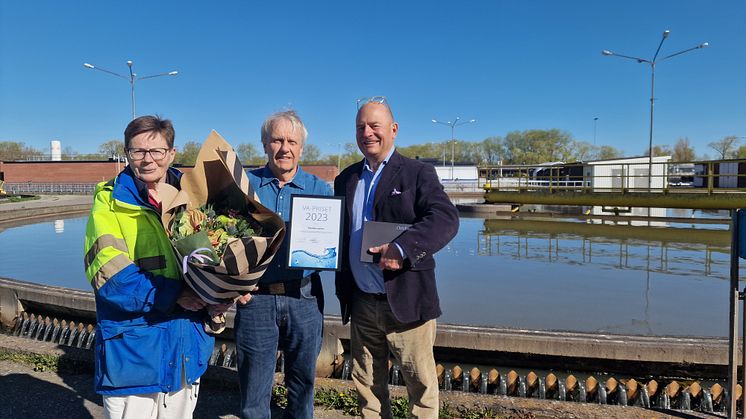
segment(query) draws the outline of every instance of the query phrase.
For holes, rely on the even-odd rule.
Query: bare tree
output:
[[[739,139],[737,136],[730,135],[723,138],[723,139],[709,143],[708,146],[713,149],[719,154],[721,159],[731,158],[735,157],[736,146],[738,145]]]
[[[124,144],[123,140],[110,140],[106,142],[99,145],[98,149],[99,153],[107,157],[111,157],[118,156],[122,157],[125,155]]]

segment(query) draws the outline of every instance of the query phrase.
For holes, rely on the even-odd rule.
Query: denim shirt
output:
[[[259,282],[265,284],[269,283],[284,282],[301,279],[312,274],[314,270],[287,269],[289,235],[289,221],[292,195],[320,195],[329,196],[333,195],[331,187],[324,181],[316,176],[307,173],[299,166],[293,179],[280,188],[279,181],[274,175],[269,167],[265,166],[248,172],[249,181],[257,194],[262,205],[278,214],[286,224],[286,233],[282,244]]]

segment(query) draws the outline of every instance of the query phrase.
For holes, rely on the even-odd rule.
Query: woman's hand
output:
[[[202,309],[207,305],[192,289],[188,287],[184,287],[179,297],[177,298],[176,303],[180,306],[186,310],[193,311],[198,311]]]

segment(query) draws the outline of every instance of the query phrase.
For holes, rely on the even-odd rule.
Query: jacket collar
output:
[[[279,184],[279,179],[276,178],[269,167],[266,165],[259,171],[258,175],[260,178],[260,187],[263,187],[271,183],[278,182]],[[300,165],[298,165],[296,173],[294,177],[288,182],[285,184],[291,184],[296,187],[303,190],[306,186],[306,177],[305,173]]]
[[[400,172],[402,167],[403,158],[395,149],[388,159],[388,163],[383,167],[374,198],[374,212],[376,212],[376,208],[383,202],[383,198],[388,191],[390,193],[391,183],[396,179]],[[364,159],[347,169],[351,171],[345,186],[345,192],[347,197],[353,197],[359,180],[366,163]],[[348,217],[352,217],[352,202],[351,198],[346,206],[348,211]]]
[[[149,202],[147,185],[142,181],[136,177],[130,167],[126,166],[124,170],[117,176],[113,191],[113,196],[116,200],[142,207],[146,207],[153,208]],[[166,174],[166,182],[180,190],[180,181],[182,173],[173,167],[169,167]]]
[[[376,212],[378,206],[382,204],[384,196],[391,192],[391,185],[400,174],[402,163],[402,157],[398,152],[394,151],[388,159],[388,161],[384,167],[376,188],[374,200],[374,212]]]

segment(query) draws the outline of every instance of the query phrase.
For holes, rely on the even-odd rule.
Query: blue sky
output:
[[[746,2],[740,1],[401,1],[247,1],[243,2],[165,1],[0,1],[0,141],[19,141],[46,151],[54,138],[78,152],[94,152],[100,143],[120,138],[131,114],[129,82],[82,66],[86,62],[127,75],[126,60],[133,60],[135,72],[144,76],[178,69],[178,75],[136,82],[137,115],[157,113],[174,120],[178,143],[203,140],[213,128],[234,144],[259,141],[259,127],[265,116],[289,106],[297,110],[308,126],[310,141],[329,153],[337,152],[336,144],[354,141],[355,100],[361,96],[387,95],[400,126],[398,145],[450,139],[450,129],[430,120],[477,119],[477,123],[456,128],[456,138],[475,141],[516,130],[560,128],[578,139],[593,143],[594,117],[598,117],[595,143],[612,145],[630,155],[640,155],[648,148],[650,67],[630,60],[600,55],[603,49],[651,59],[665,29],[672,31],[662,48],[661,57],[708,41],[711,46],[657,64],[654,144],[674,144],[679,137],[689,136],[697,154],[714,154],[706,145],[727,135],[746,136]]]

